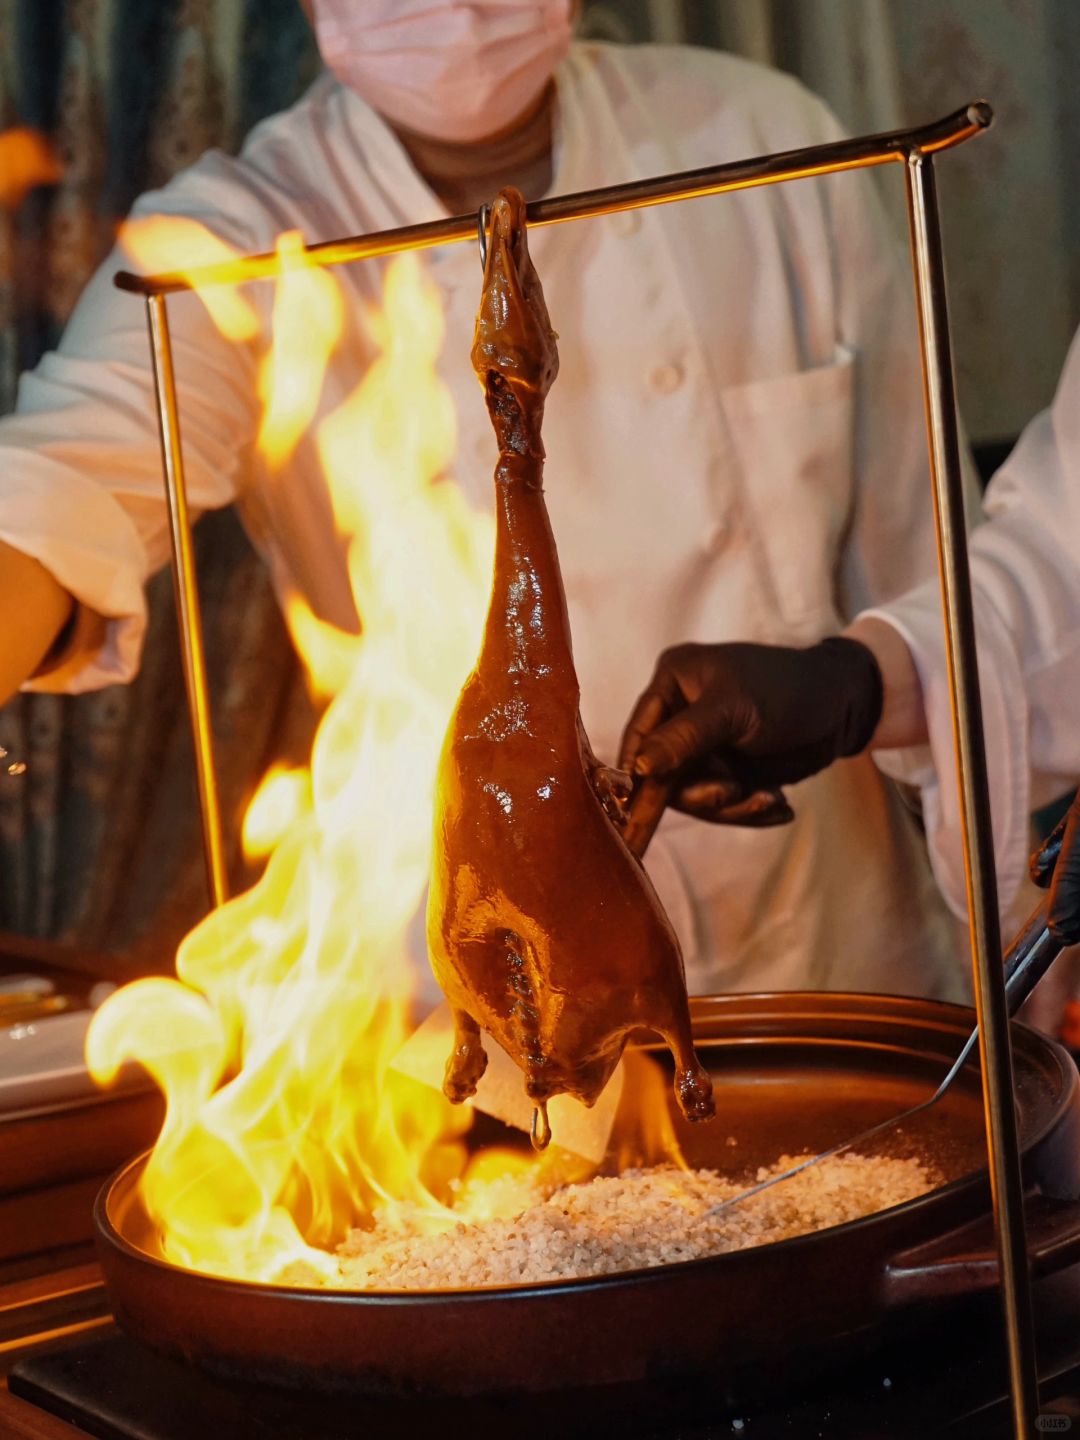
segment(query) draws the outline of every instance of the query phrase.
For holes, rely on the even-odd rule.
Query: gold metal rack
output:
[[[537,201],[526,208],[529,224],[541,226],[895,162],[904,168],[944,619],[949,688],[962,815],[964,859],[990,1173],[1010,1374],[1014,1434],[1022,1440],[1034,1433],[1039,1400],[1008,1018],[1003,978],[994,854],[966,537],[960,454],[934,156],[977,135],[991,124],[992,109],[980,100],[922,128],[867,136]],[[142,277],[121,271],[114,280],[121,289],[144,296],[147,305],[186,685],[192,722],[209,889],[215,906],[228,898],[199,608],[190,538],[179,414],[166,307],[169,293],[273,278],[283,272],[278,254],[263,254],[187,272]],[[477,217],[469,215],[309,246],[306,260],[321,267],[477,239]]]

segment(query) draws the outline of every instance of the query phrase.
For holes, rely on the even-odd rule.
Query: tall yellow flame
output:
[[[180,216],[150,215],[125,221],[119,230],[118,245],[146,273],[166,272],[186,275],[201,267],[239,259],[237,250],[193,218]],[[239,342],[255,340],[261,331],[258,312],[248,297],[236,285],[220,285],[198,292],[216,326],[226,338]]]
[[[274,765],[262,779],[247,808],[242,825],[242,846],[244,854],[248,859],[264,858],[273,852],[293,824],[299,821],[311,808],[310,773],[305,769]]]
[[[310,772],[292,772],[283,819],[265,795],[261,849],[274,848],[256,887],[210,915],[182,942],[175,979],[140,980],[116,993],[96,1014],[87,1039],[87,1059],[94,1077],[106,1084],[128,1059],[144,1065],[165,1092],[168,1113],[143,1181],[143,1197],[171,1260],[217,1273],[271,1281],[297,1260],[328,1276],[334,1265],[326,1249],[376,1207],[407,1203],[445,1220],[436,1191],[462,1167],[465,1114],[388,1070],[410,1027],[411,972],[407,935],[426,888],[436,763],[449,714],[477,651],[490,579],[494,529],[445,477],[456,447],[453,406],[434,369],[444,331],[437,294],[413,257],[401,257],[388,267],[379,331],[381,353],[351,397],[321,425],[317,439],[339,529],[349,537],[348,572],[363,633],[358,638],[330,629],[298,601],[288,607],[291,625],[316,684],[333,697],[314,742]],[[258,440],[269,465],[284,466],[318,408],[322,372],[339,338],[342,305],[334,279],[303,269],[302,249],[286,239],[291,265],[276,294],[273,349],[261,373],[265,415]],[[234,334],[251,335],[247,301],[214,316]],[[212,258],[203,239],[191,264]]]
[[[344,326],[344,306],[337,284],[328,272],[306,264],[302,237],[295,231],[279,236],[277,250],[286,269],[277,287],[273,318],[274,345],[260,373],[260,396],[264,404],[263,422],[256,442],[259,449],[276,469],[285,465],[317,413],[323,378]],[[303,356],[303,364],[297,364],[295,356]]]

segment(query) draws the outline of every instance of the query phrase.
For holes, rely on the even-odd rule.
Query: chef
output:
[[[755,804],[776,806],[776,786],[787,786],[797,815],[806,780],[836,760],[872,753],[882,771],[919,790],[935,876],[954,914],[966,916],[959,808],[938,584],[932,578],[894,601],[863,611],[842,633],[810,646],[726,643],[674,647],[660,657],[654,676],[634,707],[621,748],[621,762],[638,773],[678,779],[674,803],[697,817],[725,823]],[[986,521],[971,537],[970,553],[981,689],[1000,902],[1007,913],[1026,875],[1030,813],[1073,787],[1080,775],[1080,334],[1072,346],[1052,406],[1033,420],[987,490]],[[1070,879],[1065,864],[1055,892],[1060,938],[1080,941],[1080,839],[1077,835]],[[1073,1006],[1073,1039],[1080,1042],[1077,1007]],[[1080,810],[1073,806],[1072,829],[1080,828]]]
[[[598,754],[611,759],[640,682],[640,659],[685,638],[809,646],[933,574],[934,545],[910,277],[867,177],[854,172],[539,231],[531,244],[561,341],[562,369],[545,425],[549,498],[569,600],[585,722]],[[256,127],[236,159],[214,152],[136,206],[135,216],[190,217],[242,252],[268,251],[281,231],[298,228],[309,241],[424,222],[476,208],[509,182],[536,198],[841,138],[835,120],[795,80],[714,51],[572,42],[572,0],[312,0],[309,10],[328,70],[294,108]],[[0,602],[20,618],[0,638],[0,689],[83,690],[132,678],[146,629],[145,583],[168,553],[144,307],[112,287],[112,274],[131,260],[118,250],[88,285],[58,349],[22,380],[16,414],[0,424]],[[682,813],[668,816],[649,854],[652,874],[683,941],[691,990],[838,986],[963,997],[968,985],[920,833],[894,787],[865,752],[802,783],[791,825],[705,831]],[[285,482],[272,481],[255,452],[257,345],[224,341],[195,295],[170,300],[188,485],[197,511],[236,502],[283,598],[299,591],[326,621],[357,627],[343,560],[313,442],[299,446]],[[460,422],[456,477],[477,506],[490,505],[491,432],[467,359],[481,275],[474,245],[434,251],[429,263],[446,308],[447,336],[441,367]],[[371,261],[337,269],[350,321],[323,388],[319,419],[350,393],[374,349],[363,318],[380,297],[384,265]],[[272,286],[250,288],[268,329]]]

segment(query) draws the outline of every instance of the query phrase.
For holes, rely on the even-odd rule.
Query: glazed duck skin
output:
[[[558,556],[543,496],[542,420],[546,395],[559,370],[556,342],[527,246],[524,203],[518,191],[505,190],[493,207],[488,257],[472,355],[496,434],[499,455],[495,473],[497,534],[492,595],[479,660],[462,691],[447,732],[438,779],[427,938],[434,972],[454,1011],[455,1040],[443,1087],[455,1103],[472,1095],[486,1065],[480,1031],[489,1033],[524,1071],[526,1092],[540,1105],[561,1091],[592,1105],[608,1081],[631,1031],[642,1026],[660,1033],[676,1056],[676,1097],[689,1119],[706,1119],[714,1112],[711,1082],[694,1055],[681,953],[676,937],[643,868],[624,843],[616,823],[624,778],[596,763],[579,717],[579,691]]]

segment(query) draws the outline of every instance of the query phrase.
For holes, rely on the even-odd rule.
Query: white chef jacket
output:
[[[546,410],[547,494],[567,591],[585,723],[599,755],[612,758],[626,714],[664,646],[688,639],[812,643],[869,606],[905,593],[933,571],[933,541],[911,283],[866,176],[850,173],[540,230],[530,243],[560,338],[561,372]],[[650,852],[650,869],[684,945],[690,989],[852,988],[962,997],[969,988],[918,832],[890,786],[865,755],[792,788],[795,823],[764,831],[709,827],[669,814]],[[108,619],[104,643],[63,669],[71,691],[128,679],[136,668],[145,625],[144,580],[168,555],[143,306],[112,288],[115,255],[88,286],[59,349],[22,380],[17,414],[0,425],[0,538],[40,559],[83,605]],[[553,194],[837,139],[837,123],[795,80],[723,54],[686,48],[577,44],[559,71]],[[295,108],[258,126],[237,159],[213,152],[135,210],[195,217],[241,251],[267,251],[280,231],[296,227],[312,241],[436,219],[445,213],[388,127],[356,95],[324,76]],[[221,340],[196,296],[170,300],[188,484],[196,510],[236,501],[282,595],[298,589],[326,620],[356,625],[340,546],[312,444],[300,446],[285,483],[271,483],[253,452],[256,351]],[[491,505],[492,435],[468,358],[481,275],[475,245],[436,251],[429,261],[445,302],[447,333],[440,371],[455,399],[460,431],[455,475],[475,505]],[[381,294],[382,262],[336,270],[351,309],[350,329],[324,386],[319,419],[350,393],[372,350],[359,316]],[[272,286],[248,291],[268,321]]]
[[[986,521],[971,538],[970,555],[997,871],[1002,909],[1011,908],[1027,872],[1030,811],[1062,795],[1080,779],[1080,335],[1071,347],[1053,405],[1033,420],[987,490]],[[960,815],[950,717],[940,600],[936,582],[927,583],[894,603],[868,612],[895,625],[912,653],[925,695],[929,745],[912,750],[881,752],[875,757],[887,774],[920,787],[934,873],[955,915],[966,915]]]

